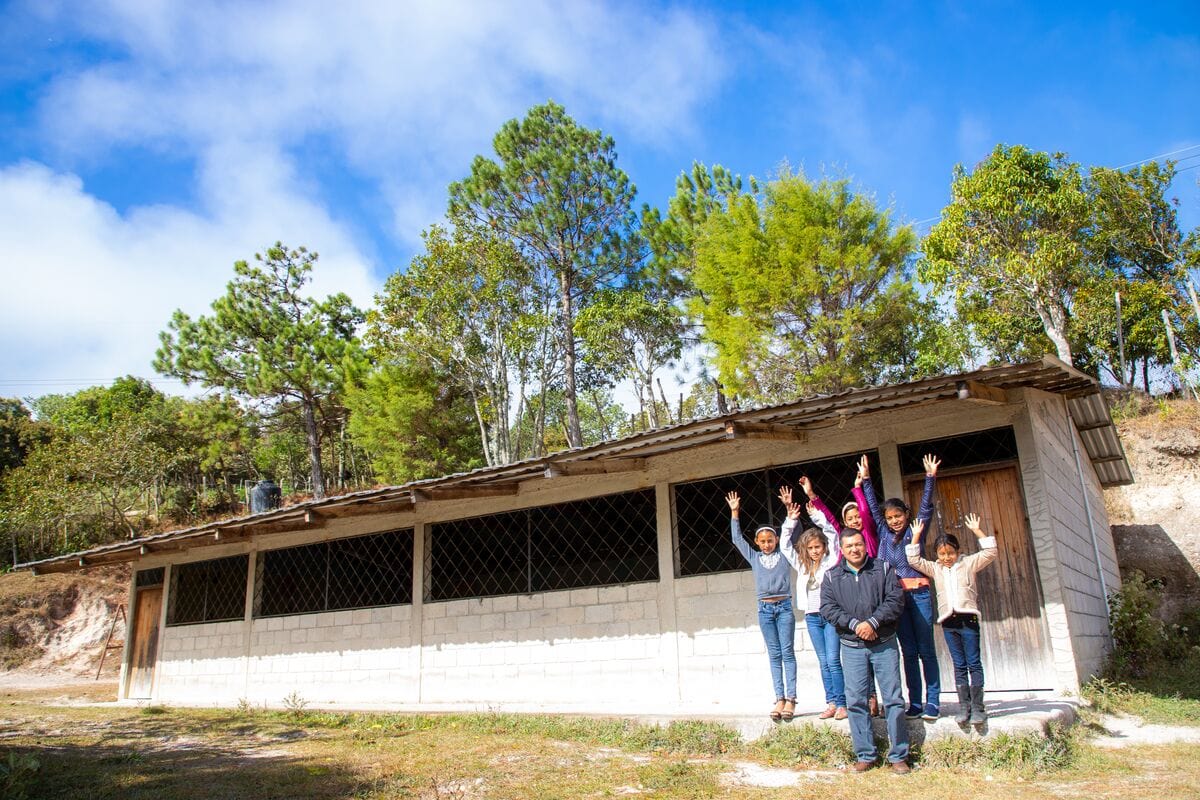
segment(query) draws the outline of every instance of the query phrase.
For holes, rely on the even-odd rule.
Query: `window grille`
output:
[[[564,589],[658,580],[655,493],[652,489],[512,512],[431,524],[426,552],[426,594],[431,601],[512,594],[526,594]]]
[[[1011,427],[1007,426],[963,435],[928,440],[900,445],[899,456],[902,473],[906,475],[924,474],[923,458],[926,454],[933,453],[942,460],[940,470],[970,467],[984,464],[1017,460],[1018,456],[1015,435]]]
[[[257,562],[255,584],[254,617],[265,617],[412,603],[413,530],[401,530],[260,552]]]
[[[861,452],[674,485],[672,493],[677,575],[681,577],[715,573],[749,568],[743,558],[729,542],[729,509],[725,497],[729,491],[737,491],[741,499],[740,519],[744,537],[751,543],[755,527],[770,524],[778,530],[787,514],[777,496],[779,487],[785,484],[791,486],[796,500],[803,503],[805,498],[797,483],[801,476],[808,475],[817,493],[830,509],[837,513],[843,503],[849,501]],[[873,476],[879,475],[877,452],[871,450],[868,454]]]
[[[172,568],[170,596],[167,625],[173,625],[240,619],[244,618],[248,555],[239,555],[218,559],[177,565]]]
[[[163,584],[165,567],[159,567],[150,569],[136,571],[135,587],[139,588],[158,586]]]

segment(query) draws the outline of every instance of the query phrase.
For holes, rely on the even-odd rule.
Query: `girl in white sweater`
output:
[[[800,537],[796,549],[797,561],[796,565],[805,600],[805,622],[819,663],[827,707],[819,716],[820,720],[834,718],[839,720],[847,718],[844,678],[840,660],[840,642],[836,629],[820,615],[821,582],[828,568],[836,563],[839,553],[836,528],[810,503],[807,507],[809,514],[822,529],[808,528]],[[780,489],[780,498],[787,508],[788,514],[783,529],[790,532],[797,526],[800,518],[800,506],[792,501],[792,492],[788,486]],[[810,491],[809,479],[805,477],[799,482],[806,492]]]
[[[959,707],[955,720],[961,725],[982,725],[986,720],[984,701],[984,676],[981,660],[979,612],[975,575],[998,557],[996,538],[985,534],[981,528],[979,515],[968,513],[964,519],[965,525],[976,535],[980,548],[978,552],[961,557],[958,539],[949,533],[936,538],[934,546],[938,561],[930,561],[922,557],[920,540],[925,524],[924,520],[914,521],[911,544],[906,547],[906,557],[912,567],[932,579],[936,589],[938,605],[938,619],[953,662]]]

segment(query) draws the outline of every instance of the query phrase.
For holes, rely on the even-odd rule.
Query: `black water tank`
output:
[[[278,508],[281,504],[281,491],[279,486],[271,480],[261,480],[250,491],[250,514],[260,513]]]

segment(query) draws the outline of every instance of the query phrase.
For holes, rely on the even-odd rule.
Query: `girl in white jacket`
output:
[[[836,529],[810,502],[807,507],[808,513],[822,529],[808,528],[800,537],[796,549],[796,562],[800,586],[804,594],[806,625],[819,663],[827,706],[819,716],[820,720],[834,718],[839,720],[847,718],[844,678],[840,660],[840,641],[835,628],[820,615],[820,593],[821,582],[828,568],[837,562],[839,554]],[[792,502],[792,492],[788,486],[780,489],[780,498],[787,508],[788,514],[783,527],[789,532],[798,525],[801,511],[799,504]],[[802,488],[810,492],[809,478],[803,477],[800,482]]]
[[[980,548],[978,552],[961,557],[958,539],[950,534],[943,534],[935,540],[936,563],[921,557],[921,537],[925,524],[924,519],[914,522],[911,544],[906,547],[906,557],[912,567],[932,579],[937,593],[939,623],[953,661],[959,709],[955,719],[960,725],[982,725],[986,720],[984,701],[984,676],[981,660],[979,612],[977,597],[976,574],[994,560],[998,555],[996,538],[985,534],[981,528],[979,515],[968,513],[964,519],[965,525],[976,535]]]

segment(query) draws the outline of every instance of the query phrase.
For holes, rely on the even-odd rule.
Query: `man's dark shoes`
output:
[[[852,770],[860,773],[865,772],[875,767],[877,763],[876,761],[856,761],[851,766]]]
[[[911,768],[906,761],[901,761],[897,762],[890,762],[889,766],[893,773],[903,775],[911,772]]]
[[[920,705],[911,704],[905,712],[905,717],[910,720],[918,719],[922,717],[923,709]]]

